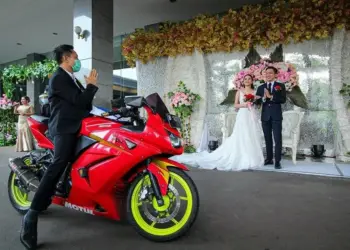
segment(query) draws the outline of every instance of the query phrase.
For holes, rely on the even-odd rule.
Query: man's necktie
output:
[[[82,91],[84,90],[83,87],[75,77],[74,75],[73,78],[73,79],[77,87]]]

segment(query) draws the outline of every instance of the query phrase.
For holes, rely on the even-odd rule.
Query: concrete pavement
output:
[[[74,211],[58,207],[53,207],[40,219],[39,232],[39,241],[45,244],[42,249],[55,250],[84,250],[115,249],[126,250],[130,249],[169,250],[175,249],[202,250],[212,249],[263,250],[343,250],[350,249],[349,233],[350,229],[350,181],[346,179],[294,175],[285,173],[263,172],[228,172],[193,170],[191,174],[199,189],[201,201],[200,212],[197,221],[189,234],[178,241],[162,244],[150,242],[139,236],[129,225],[91,216]],[[9,171],[6,164],[9,155],[15,155],[12,148],[0,148],[0,250],[20,250],[24,249],[19,242],[19,229],[21,217],[12,209],[7,197],[7,179]]]

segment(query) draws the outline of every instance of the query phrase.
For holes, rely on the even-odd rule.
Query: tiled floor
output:
[[[350,163],[337,163],[336,166],[340,172],[341,172],[344,177],[350,178]]]
[[[306,158],[302,160],[298,160],[295,166],[292,161],[287,159],[282,160],[282,170],[275,170],[273,166],[265,166],[256,170],[261,171],[269,171],[284,172],[300,174],[304,174],[324,176],[337,177],[350,178],[350,163],[337,163],[333,158],[315,159],[311,158]]]

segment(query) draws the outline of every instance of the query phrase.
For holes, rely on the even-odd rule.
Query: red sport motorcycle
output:
[[[180,163],[170,160],[169,157],[183,153],[182,139],[178,130],[181,126],[181,120],[177,117],[170,114],[160,96],[156,93],[145,98],[137,96],[124,98],[127,108],[105,113],[101,116],[92,116],[84,119],[78,136],[74,159],[68,166],[59,183],[55,194],[52,199],[52,203],[92,215],[101,216],[118,221],[126,217],[139,234],[150,240],[157,241],[168,241],[179,237],[189,230],[196,219],[199,208],[199,198],[196,186],[186,172],[188,168]],[[10,173],[8,183],[8,192],[11,203],[16,210],[23,214],[28,210],[31,203],[29,197],[31,193],[35,192],[46,169],[52,160],[54,146],[47,132],[48,117],[33,116],[28,119],[32,133],[41,149],[32,152],[22,157],[9,160]],[[145,109],[147,118],[141,118],[140,113],[141,108]]]

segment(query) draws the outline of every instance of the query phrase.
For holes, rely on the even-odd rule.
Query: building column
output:
[[[338,147],[337,158],[341,161],[346,161],[349,159],[350,145],[350,130],[348,110],[346,100],[341,96],[340,96],[339,92],[343,85],[343,79],[345,72],[342,64],[343,60],[342,60],[346,53],[344,49],[346,45],[346,33],[345,29],[335,31],[332,38],[332,42],[330,64],[331,83],[332,89],[332,95],[333,107],[335,112],[337,124],[338,129],[340,134],[336,134]]]
[[[73,31],[73,43],[75,50],[78,54],[82,64],[82,68],[80,72],[76,73],[77,78],[83,83],[85,84],[84,75],[88,75],[91,69],[96,69],[99,75],[98,85],[99,89],[94,100],[94,105],[109,108],[111,107],[111,101],[113,98],[113,86],[112,82],[113,70],[113,0],[74,0]],[[74,30],[77,25],[87,34],[86,38],[80,39],[78,37]]]
[[[31,80],[27,80],[26,89],[27,95],[30,99],[31,100],[31,104],[34,106],[34,110],[35,114],[40,114],[40,110],[39,95],[41,95],[45,90],[45,88],[46,82],[41,79],[35,79]],[[42,61],[47,58],[43,55],[35,53],[34,53],[27,55],[27,65],[31,65],[33,63]]]

